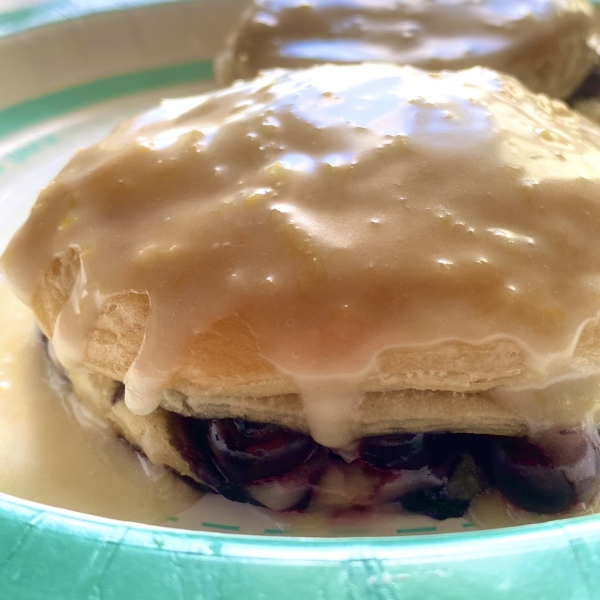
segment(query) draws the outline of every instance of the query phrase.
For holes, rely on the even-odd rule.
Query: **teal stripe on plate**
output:
[[[202,522],[202,527],[219,530],[226,531],[239,531],[241,527],[233,525],[206,522]]]
[[[431,526],[429,527],[422,527],[403,529],[397,529],[396,532],[398,534],[425,533],[438,531],[436,526]]]
[[[271,529],[267,528],[263,530],[265,534],[274,535],[284,535],[286,532],[284,530],[276,529]]]
[[[187,84],[210,79],[212,75],[212,61],[204,60],[158,68],[140,72],[123,74],[82,84],[29,100],[0,110],[0,137],[4,136],[47,119],[100,102],[123,96],[161,88]]]
[[[90,16],[94,14],[118,11],[162,4],[189,2],[192,0],[50,0],[39,4],[5,12],[0,14],[0,37],[20,33],[33,28],[54,24],[69,20]]]

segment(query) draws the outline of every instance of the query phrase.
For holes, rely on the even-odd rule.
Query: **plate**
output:
[[[243,535],[244,529],[230,521],[210,522],[212,532],[196,532],[113,521],[48,507],[0,494],[0,598],[59,600],[67,599],[138,600],[170,599],[253,600],[279,598],[292,600],[439,599],[464,600],[468,598],[558,600],[595,598],[600,587],[600,517],[594,516],[493,531],[407,536],[405,529],[397,529],[398,537],[350,537],[322,539],[286,536],[277,528],[266,529],[267,536]],[[197,93],[210,86],[213,57],[245,2],[241,0],[105,0],[81,1],[58,0],[39,4],[32,3],[0,15],[0,169],[0,252],[26,215],[37,194],[79,146],[87,145],[104,136],[116,122],[155,104],[161,97]],[[413,533],[432,533],[429,526],[413,527]]]

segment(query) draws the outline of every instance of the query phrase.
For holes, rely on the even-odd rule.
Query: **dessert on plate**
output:
[[[224,84],[239,78],[252,78],[262,69],[277,67],[294,68],[311,66],[320,63],[340,63],[383,62],[412,65],[429,70],[456,70],[480,65],[513,75],[534,91],[565,99],[577,90],[597,62],[597,53],[591,46],[593,8],[588,0],[389,0],[253,0],[228,40],[225,50],[216,62],[216,77]]]
[[[432,74],[410,67],[378,64],[267,70],[256,79],[196,97],[172,100],[116,128],[105,140],[76,154],[44,191],[3,255],[0,264],[16,294],[33,309],[55,365],[69,378],[78,397],[154,463],[167,466],[196,487],[277,510],[305,508],[311,501],[342,506],[376,506],[391,502],[439,518],[462,515],[475,495],[496,488],[514,505],[539,514],[582,509],[594,502],[600,470],[600,442],[596,428],[600,401],[600,130],[561,102],[533,94],[514,78],[482,68]]]

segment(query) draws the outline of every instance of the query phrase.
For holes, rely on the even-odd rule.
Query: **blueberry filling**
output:
[[[232,481],[242,484],[250,483],[259,480],[284,475],[308,460],[317,449],[317,444],[311,438],[274,425],[251,423],[238,419],[209,420],[208,427],[208,445],[221,472]]]
[[[484,446],[483,462],[492,483],[504,497],[517,506],[531,512],[550,514],[562,512],[579,503],[585,503],[591,500],[596,490],[596,483],[600,473],[600,439],[594,427],[589,426],[577,429],[546,431],[532,439],[490,436]]]
[[[364,438],[360,441],[359,452],[360,457],[372,466],[381,469],[407,469],[411,470],[420,469],[427,466],[432,467],[439,465],[452,458],[457,459],[464,449],[466,437],[459,434],[437,433],[403,433],[377,436]]]
[[[534,513],[556,514],[591,501],[596,493],[600,476],[600,436],[595,426],[589,425],[568,429],[549,429],[528,438],[502,436],[444,433],[404,433],[362,438],[351,466],[333,452],[319,445],[310,437],[276,425],[254,423],[240,419],[201,420],[169,413],[170,441],[203,485],[190,478],[184,478],[204,491],[213,491],[233,501],[250,503],[278,510],[302,510],[308,506],[328,468],[358,468],[373,484],[369,499],[374,504],[398,502],[408,511],[440,519],[463,516],[473,498],[489,487],[497,489],[512,505]],[[113,404],[123,400],[123,384],[116,387]],[[51,367],[58,369],[49,355]]]
[[[359,454],[364,461],[379,469],[419,469],[428,465],[432,462],[434,452],[433,448],[436,435],[423,433],[411,434],[398,434],[384,435],[365,438],[360,442]]]
[[[532,438],[454,434],[398,434],[369,437],[361,440],[355,462],[373,482],[372,503],[399,502],[406,510],[439,519],[462,516],[473,498],[492,485],[512,504],[531,512],[549,514],[561,512],[592,499],[600,473],[600,438],[596,429],[590,426],[577,429],[546,431]],[[309,437],[278,426],[252,423],[237,419],[202,421],[181,418],[192,423],[195,433],[189,442],[197,451],[185,454],[187,460],[200,454],[206,468],[208,454],[210,467],[221,482],[214,489],[229,498],[268,506],[279,510],[300,509],[306,506],[329,465],[346,465],[333,452],[318,445]],[[196,472],[203,478],[202,470],[195,464]],[[272,493],[278,494],[275,500],[269,499]]]
[[[416,471],[427,476],[418,481],[415,488],[400,494],[396,499],[408,511],[427,515],[436,519],[443,519],[462,516],[475,496],[483,490],[480,469],[472,473],[477,479],[477,485],[471,486],[466,485],[469,476],[462,465],[467,462],[475,468],[468,452],[473,436],[447,433],[420,433],[416,434],[396,434],[370,437],[361,440],[359,454],[361,458],[372,466],[383,471],[394,470],[402,480]]]
[[[454,518],[463,516],[471,501],[467,500],[451,497],[443,486],[438,486],[440,487],[416,490],[405,495],[400,500],[401,504],[407,511],[426,515],[437,520],[444,520],[448,518]]]
[[[576,101],[579,100],[589,99],[600,96],[600,65],[597,63],[587,77],[580,86],[567,101],[571,104]]]
[[[211,490],[231,500],[265,506],[274,510],[300,510],[308,505],[313,492],[327,466],[328,451],[317,444],[309,437],[275,425],[253,423],[238,419],[203,420],[173,416],[170,437],[172,443],[198,478],[205,482]]]
[[[245,493],[243,487],[232,482],[222,474],[216,465],[208,446],[207,439],[208,421],[176,417],[170,419],[170,442],[189,466],[194,475],[204,483],[207,490],[215,492],[231,500],[239,502],[252,502]]]

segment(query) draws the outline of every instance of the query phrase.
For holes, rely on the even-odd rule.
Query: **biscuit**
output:
[[[592,5],[586,0],[546,0],[540,3],[529,0],[507,0],[503,2],[429,2],[425,0],[406,2],[331,2],[318,0],[309,4],[296,0],[254,0],[227,41],[226,48],[216,61],[216,78],[223,85],[235,80],[252,78],[261,70],[275,67],[296,68],[325,63],[385,62],[410,65],[429,70],[462,69],[478,65],[486,66],[515,76],[533,91],[567,99],[578,87],[596,63],[596,53],[589,45],[592,28]]]
[[[439,476],[437,458],[418,468],[420,485],[434,485],[442,500],[465,437],[494,449],[495,439],[535,437],[542,431],[579,440],[578,452],[596,443],[586,428],[598,419],[600,357],[600,203],[600,129],[561,102],[532,94],[513,78],[480,68],[456,72],[427,73],[410,67],[374,64],[267,71],[256,79],[198,97],[174,100],[117,128],[106,140],[77,154],[39,198],[31,214],[2,257],[2,267],[15,291],[31,306],[79,398],[111,422],[117,432],[156,463],[224,496],[278,508],[300,507],[327,468],[341,469],[336,453],[353,461],[359,451],[376,489],[368,502],[383,502],[391,493],[385,478],[368,469],[389,468],[363,448],[415,436],[416,444],[449,444],[453,459]],[[250,482],[239,469],[238,452],[223,447],[229,434],[233,446],[269,437],[267,465],[279,464],[274,476],[262,465]],[[569,506],[586,494],[574,492],[542,507]],[[301,462],[282,475],[290,451]]]

